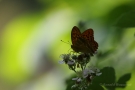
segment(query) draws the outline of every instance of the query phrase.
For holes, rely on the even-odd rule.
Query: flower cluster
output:
[[[90,55],[85,53],[86,54],[83,53],[79,54],[63,54],[60,56],[63,60],[61,61],[68,65],[70,69],[76,72],[76,67],[79,68],[83,69],[81,70],[85,69],[86,66],[90,59]]]
[[[77,77],[76,78],[72,78],[73,81],[75,81],[75,84],[71,87],[73,88],[77,88],[81,90],[86,90],[87,87],[91,84],[94,77],[99,76],[102,74],[98,68],[94,67],[86,67],[86,66],[90,61],[91,55],[88,53],[77,53],[75,54],[63,54],[60,56],[62,59],[62,61],[60,62],[67,64],[70,70],[73,70],[77,75]],[[79,70],[79,71],[76,70],[80,69]]]
[[[100,76],[102,74],[98,68],[94,67],[88,67],[87,69],[83,69],[85,70],[78,72],[81,73],[80,77],[73,78],[72,80],[76,81],[75,82],[75,84],[71,87],[73,88],[77,88],[81,90],[83,90],[87,89],[87,88],[91,83],[92,85],[92,80],[93,80],[95,76]]]

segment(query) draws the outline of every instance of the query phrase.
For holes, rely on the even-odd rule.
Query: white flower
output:
[[[98,68],[94,67],[90,67],[84,70],[83,71],[83,78],[85,78],[89,75],[91,75],[95,74],[96,76],[100,76],[102,74]]]
[[[64,64],[64,61],[63,60],[59,60],[58,63],[60,64]]]
[[[77,82],[81,82],[82,80],[83,79],[79,78],[78,77]]]
[[[99,76],[103,73],[96,73],[96,76]]]
[[[71,54],[63,54],[59,56],[61,57],[60,58],[64,59],[63,60],[58,62],[60,63],[61,65],[62,61],[66,63],[66,65],[68,61],[71,60]]]
[[[77,84],[76,84],[71,87],[72,88],[74,88],[78,86]]]
[[[89,67],[90,69],[90,73],[95,73],[97,75],[95,76],[100,76],[102,74],[98,68],[94,67]]]
[[[88,77],[92,80],[93,78],[93,76]]]
[[[77,76],[76,78],[72,78],[72,80],[77,80],[78,78]]]
[[[90,69],[89,71],[90,73],[94,73],[96,72]]]
[[[83,70],[83,78],[86,78],[90,73],[88,69],[84,69],[86,70]]]
[[[74,65],[76,63],[72,60],[70,60],[66,63],[69,65]]]
[[[72,78],[72,80],[79,82],[83,81],[82,80],[81,78],[77,77],[76,78]]]

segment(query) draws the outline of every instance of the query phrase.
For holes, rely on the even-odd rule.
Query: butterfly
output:
[[[89,29],[85,30],[82,34],[80,31],[78,27],[76,26],[75,25],[72,29],[71,33],[71,37],[72,43],[71,47],[74,51],[78,53],[78,52],[87,53],[91,53],[89,54],[93,56],[93,54],[97,51],[98,47],[98,43],[94,40],[94,33],[93,29]]]

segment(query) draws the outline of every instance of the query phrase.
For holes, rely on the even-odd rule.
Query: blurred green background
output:
[[[0,90],[66,90],[65,80],[73,74],[73,72],[69,70],[67,66],[63,64],[59,64],[58,61],[61,60],[60,55],[63,54],[69,53],[68,50],[71,50],[70,44],[63,43],[60,40],[71,43],[71,30],[73,26],[79,26],[82,31],[89,28],[93,28],[95,40],[99,43],[99,47],[97,55],[91,58],[91,63],[89,64],[102,68],[108,66],[114,67],[116,71],[116,77],[117,79],[121,76],[126,73],[131,73],[132,75],[131,79],[128,82],[128,86],[123,89],[116,89],[119,90],[134,90],[135,80],[135,35],[135,1],[133,0],[11,0],[0,0]]]

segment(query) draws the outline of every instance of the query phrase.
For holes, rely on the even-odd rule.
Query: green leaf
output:
[[[88,88],[87,90],[104,90],[104,89],[101,85],[92,83]]]
[[[111,24],[111,25],[115,23],[118,18],[123,14],[127,12],[128,12],[130,11],[128,10],[133,11],[135,10],[135,8],[130,5],[132,4],[127,3],[126,4],[122,4],[122,5],[116,7],[109,12],[107,16],[104,17],[107,18],[107,24]]]
[[[135,12],[129,12],[124,14],[123,14],[118,20],[115,25],[115,26],[123,28],[126,28],[135,27]]]
[[[76,88],[72,89],[71,87],[76,83],[71,79],[77,77],[74,75],[72,76],[66,80],[66,84],[67,86],[66,90],[76,90]]]
[[[115,72],[114,68],[110,67],[106,67],[102,69],[101,70],[102,73],[101,76],[99,76],[95,77],[92,83],[105,86],[107,88],[111,90],[114,90],[115,86],[113,85],[115,82],[116,77],[115,76]]]
[[[126,83],[129,79],[130,81],[131,75],[131,73],[128,73],[119,78],[119,80],[117,82],[117,86],[115,87],[119,87],[122,88],[126,87]]]
[[[115,88],[115,84],[114,86],[115,82],[115,78],[116,80],[115,76],[115,72],[114,68],[110,67],[103,67],[105,68],[101,69],[102,74],[100,76],[96,76],[93,80],[91,85],[90,83],[90,86],[86,89],[89,90],[103,90],[105,89],[101,86],[103,86],[110,90],[114,90]],[[76,76],[72,76],[71,78],[66,81],[67,86],[66,90],[77,90],[77,88],[71,89],[71,87],[76,83],[72,80],[71,79]]]

